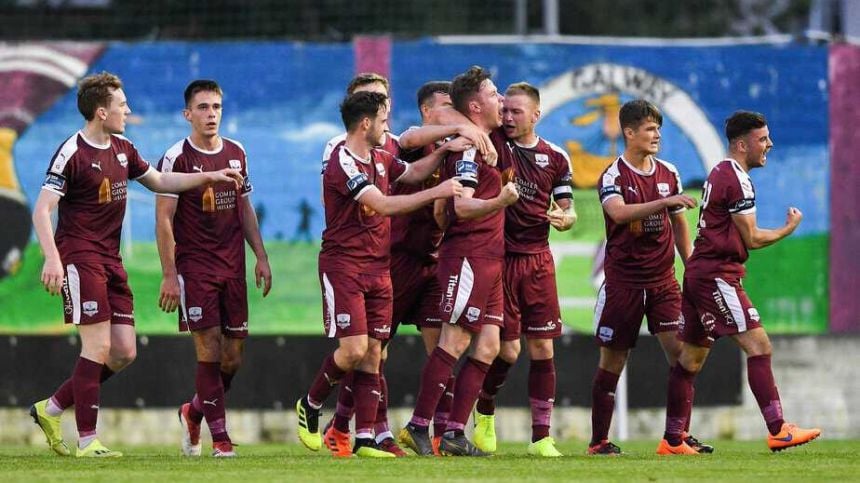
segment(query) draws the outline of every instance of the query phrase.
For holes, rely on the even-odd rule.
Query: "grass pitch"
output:
[[[124,459],[87,461],[52,456],[45,447],[0,446],[0,472],[5,482],[18,481],[80,480],[117,482],[154,481],[324,481],[512,481],[740,481],[820,481],[824,480],[853,481],[860,479],[860,440],[830,441],[825,439],[775,454],[767,450],[763,442],[718,441],[716,454],[693,457],[659,457],[655,455],[656,441],[625,442],[622,446],[627,455],[612,458],[584,456],[585,442],[563,442],[558,448],[568,456],[557,459],[540,459],[526,455],[525,444],[502,444],[498,455],[488,458],[408,458],[393,460],[370,460],[366,459],[334,460],[325,453],[314,454],[295,444],[239,446],[240,457],[234,460],[188,459],[180,457],[176,447],[144,447],[116,448],[126,452]]]

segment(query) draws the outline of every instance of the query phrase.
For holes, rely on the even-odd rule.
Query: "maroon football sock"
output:
[[[598,367],[593,380],[592,393],[592,436],[591,445],[597,444],[604,440],[608,439],[608,434],[614,410],[615,396],[619,375],[610,372]]]
[[[449,378],[441,398],[440,398],[433,416],[434,436],[442,436],[447,426],[453,401],[453,391],[455,383],[454,375],[452,374]]]
[[[204,417],[202,402],[196,393],[195,393],[190,402],[190,406],[188,414],[188,418],[193,422],[197,424],[201,423]],[[222,370],[220,374],[225,395],[229,390],[235,374],[229,373]]]
[[[380,386],[379,375],[357,370],[354,373],[353,393],[355,400],[355,418],[356,438],[369,438],[373,437],[373,431],[380,395]]]
[[[479,393],[476,408],[479,413],[485,415],[492,415],[495,411],[495,398],[499,390],[505,383],[511,364],[501,358],[496,357],[488,370],[481,389]]]
[[[384,361],[381,361],[379,367],[380,396],[375,419],[374,430],[376,435],[380,435],[389,431],[387,415],[388,401],[388,388],[386,379],[383,372],[384,368]]]
[[[463,430],[477,399],[478,394],[490,367],[490,365],[469,357],[457,377],[455,386],[453,404],[446,430],[458,432]]]
[[[554,403],[556,386],[556,376],[554,360],[551,358],[542,360],[532,360],[529,369],[528,388],[532,419],[532,443],[549,436],[551,415]]]
[[[694,404],[690,403],[689,410],[686,416],[685,422],[684,433],[689,434],[690,430],[691,421],[693,405]],[[691,402],[695,401],[695,387],[693,386],[689,389],[691,390],[690,397]]]
[[[452,374],[457,359],[441,348],[435,348],[423,369],[417,401],[410,423],[416,426],[425,428],[429,426],[434,410],[438,404],[440,399],[445,391],[446,385]]]
[[[323,404],[328,397],[335,386],[341,381],[348,371],[341,368],[336,365],[333,355],[329,355],[324,361],[313,381],[308,394],[308,401],[312,406],[319,407]]]
[[[95,434],[100,400],[100,376],[104,365],[82,357],[79,357],[72,376],[72,383],[75,403],[75,416],[79,437],[88,437]]]
[[[214,442],[229,441],[226,425],[223,382],[220,373],[220,362],[198,362],[195,382],[198,398],[201,402],[204,415]]]
[[[773,436],[779,433],[784,422],[781,402],[772,372],[770,355],[751,356],[747,360],[747,372],[749,385],[756,399],[769,431]]]
[[[349,432],[349,426],[355,411],[353,390],[354,384],[354,372],[350,372],[344,376],[341,382],[338,393],[338,397],[335,414],[333,420],[333,425],[335,429],[344,433]]]
[[[52,396],[54,404],[61,409],[66,409],[74,404],[74,395],[72,381],[70,377],[62,384]],[[115,374],[107,365],[104,364],[100,375],[100,383],[103,383]]]
[[[696,374],[686,370],[680,363],[676,363],[670,370],[667,391],[667,405],[664,438],[674,447],[681,443],[683,433],[688,425],[686,421],[692,409],[694,385]]]

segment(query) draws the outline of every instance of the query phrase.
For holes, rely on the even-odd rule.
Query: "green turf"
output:
[[[116,482],[195,481],[399,481],[403,482],[432,480],[533,481],[547,480],[562,481],[768,481],[856,481],[860,472],[857,455],[860,450],[860,441],[833,441],[823,440],[776,454],[769,453],[761,441],[745,442],[718,441],[716,454],[691,457],[658,457],[654,453],[657,441],[629,442],[622,445],[627,455],[615,458],[583,456],[584,442],[568,442],[558,445],[561,451],[571,456],[550,460],[527,456],[522,444],[501,444],[499,455],[489,458],[409,458],[394,460],[334,460],[326,454],[313,454],[298,445],[251,445],[237,447],[240,458],[228,461],[218,461],[208,457],[192,460],[180,458],[176,447],[143,447],[115,448],[127,452],[125,458],[107,461],[85,461],[55,457],[40,447],[0,446],[0,471],[4,482],[18,481],[75,480]]]

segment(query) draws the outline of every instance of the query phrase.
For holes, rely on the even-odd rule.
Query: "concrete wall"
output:
[[[860,417],[850,410],[860,405],[860,337],[800,336],[774,339],[774,368],[787,420],[803,425],[823,428],[825,438],[860,438]],[[99,425],[101,438],[106,442],[125,445],[148,444],[172,444],[180,440],[180,430],[174,409],[130,410],[113,410],[106,408],[101,411]],[[692,426],[696,435],[706,439],[757,439],[765,437],[765,428],[752,393],[744,387],[741,406],[694,409]],[[248,444],[263,442],[296,442],[295,419],[290,410],[232,410],[228,416],[231,435],[236,442]],[[26,408],[1,408],[0,413],[0,444],[43,444],[43,437],[27,415]],[[556,408],[553,419],[553,435],[560,439],[587,439],[590,435],[590,409],[581,407]],[[527,441],[530,435],[530,416],[527,408],[507,409],[503,408],[498,411],[497,430],[500,440]],[[663,431],[664,408],[636,409],[629,414],[630,437],[634,439],[658,439]],[[406,422],[411,412],[409,407],[389,411],[392,428],[398,428]],[[68,413],[64,418],[63,430],[69,441],[75,441],[74,416]]]

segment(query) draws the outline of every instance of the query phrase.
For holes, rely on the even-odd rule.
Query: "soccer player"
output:
[[[555,396],[555,375],[553,340],[561,335],[562,325],[556,285],[554,262],[548,242],[550,225],[560,231],[570,230],[576,220],[572,195],[570,159],[562,149],[538,136],[534,129],[541,116],[539,90],[524,81],[507,87],[503,105],[503,129],[513,153],[515,180],[520,196],[519,202],[507,207],[505,212],[504,325],[499,355],[492,363],[479,396],[476,408],[474,441],[477,447],[488,454],[496,451],[494,419],[496,394],[505,381],[510,368],[516,361],[521,350],[520,336],[525,335],[530,361],[528,387],[532,418],[532,436],[528,454],[546,457],[562,457],[549,434],[551,413]]]
[[[438,249],[442,234],[433,217],[433,208],[429,206],[408,214],[391,217],[391,278],[393,290],[393,312],[391,338],[395,335],[400,323],[415,324],[419,327],[428,356],[438,343],[441,323],[436,310],[441,291],[436,280]],[[423,127],[411,127],[399,137],[399,150],[404,161],[413,162],[429,154],[445,141],[434,136],[446,137],[457,133],[458,127],[430,126],[436,111],[451,106],[449,93],[450,81],[432,81],[424,84],[418,91],[417,100]],[[339,393],[337,408],[333,421],[326,425],[323,438],[326,445],[335,456],[346,456],[352,454],[349,436],[349,423],[355,411],[352,398],[347,375]],[[387,422],[387,385],[382,368],[386,360],[388,338],[384,345],[380,372],[381,396],[375,427],[377,443],[381,449],[399,456],[406,456],[394,439]],[[435,436],[433,448],[438,448],[438,441],[444,431],[450,409],[451,397],[443,397],[434,415]],[[438,169],[422,186],[396,182],[389,188],[392,195],[410,194],[439,182]]]
[[[773,452],[810,442],[821,435],[821,429],[804,429],[784,421],[780,399],[771,368],[771,344],[758,315],[742,285],[749,250],[765,248],[790,235],[801,222],[802,214],[797,208],[788,207],[785,225],[776,229],[759,229],[756,219],[756,197],[749,170],[765,166],[768,153],[773,146],[765,116],[756,112],[737,111],[728,118],[724,127],[730,155],[712,169],[705,183],[695,248],[686,265],[683,293],[683,325],[678,336],[683,342],[679,362],[670,371],[665,433],[657,449],[657,454],[696,454],[683,437],[693,402],[694,382],[716,338],[729,336],[746,353],[748,382],[759,406],[769,433],[766,443]]]
[[[496,154],[487,135],[468,122],[462,122],[458,125],[448,126],[425,125],[409,130],[406,134],[408,143],[405,149],[401,147],[399,137],[391,133],[387,123],[382,138],[378,141],[381,148],[393,156],[412,162],[424,154],[418,149],[449,136],[459,135],[467,138],[487,154],[488,159],[495,161]],[[325,445],[336,456],[348,456],[352,455],[349,437],[349,422],[353,416],[355,407],[352,392],[352,372],[342,381],[338,395],[336,414],[325,426],[323,432]],[[380,448],[398,456],[406,456],[405,452],[398,446],[388,428],[387,413],[388,398],[386,381],[382,367],[380,367],[381,396],[376,424],[378,441]],[[347,96],[360,92],[377,92],[389,96],[388,105],[390,110],[390,86],[387,79],[375,73],[362,73],[353,78],[347,87]],[[345,133],[331,139],[326,145],[323,155],[323,172],[333,151],[343,145],[346,137]],[[416,189],[405,183],[395,183],[393,194],[409,194]],[[387,350],[383,346],[382,365],[387,358]],[[400,229],[395,219],[395,237]],[[427,112],[432,116],[434,109]]]
[[[319,410],[333,388],[350,372],[354,372],[352,392],[355,402],[356,436],[353,452],[358,456],[377,457],[395,457],[392,453],[379,450],[373,438],[374,428],[381,387],[378,374],[383,341],[389,337],[391,329],[392,291],[389,273],[390,241],[389,216],[414,211],[438,199],[450,197],[462,191],[462,186],[454,179],[414,194],[386,196],[391,182],[421,183],[435,171],[444,154],[450,150],[462,151],[471,145],[464,139],[452,141],[419,161],[408,164],[377,148],[387,125],[388,97],[378,92],[358,92],[346,98],[341,107],[342,120],[348,132],[345,142],[333,152],[323,177],[326,221],[319,261],[320,279],[323,293],[324,325],[327,336],[338,338],[338,348],[325,359],[306,396],[297,401],[298,435],[303,445],[316,452],[322,445],[318,424]]]
[[[184,91],[185,107],[182,113],[191,126],[191,135],[169,148],[159,163],[159,171],[166,173],[188,173],[212,171],[227,167],[239,170],[244,177],[244,185],[237,191],[231,183],[220,183],[201,187],[179,194],[160,194],[156,202],[156,233],[163,274],[159,305],[166,313],[179,309],[179,331],[191,331],[198,361],[195,383],[196,395],[180,407],[179,418],[183,428],[182,453],[187,456],[201,456],[200,425],[205,414],[213,441],[213,457],[231,457],[236,455],[227,431],[225,411],[225,395],[241,363],[245,339],[248,334],[248,309],[245,276],[245,239],[256,256],[255,275],[257,287],[263,286],[263,297],[267,295],[271,286],[271,272],[250,196],[252,189],[248,175],[247,158],[243,145],[219,135],[223,92],[218,84],[211,80],[194,80]]]
[[[671,164],[655,157],[660,147],[662,115],[655,105],[643,100],[626,102],[621,108],[619,118],[625,142],[625,152],[602,173],[598,188],[605,219],[606,235],[605,281],[600,288],[595,309],[596,340],[600,348],[600,357],[592,388],[592,437],[587,454],[598,455],[621,454],[621,449],[607,439],[614,406],[614,398],[618,379],[637,340],[643,316],[647,316],[649,332],[657,337],[665,353],[670,366],[674,365],[680,352],[680,343],[676,338],[680,317],[681,296],[674,270],[675,247],[684,261],[689,257],[691,246],[684,210],[696,206],[696,200],[684,194],[677,169]],[[713,448],[701,447],[705,452]]]
[[[447,204],[447,225],[440,250],[437,275],[443,294],[438,310],[443,321],[439,344],[433,351],[423,370],[419,395],[411,421],[400,431],[399,440],[420,455],[433,455],[428,427],[457,361],[473,342],[474,348],[456,378],[452,409],[438,450],[442,455],[487,456],[466,438],[463,431],[489,367],[499,352],[499,335],[503,320],[503,299],[502,276],[504,252],[504,209],[518,200],[517,186],[510,181],[503,185],[500,170],[482,162],[482,156],[474,148],[461,154],[448,156],[442,168],[442,179],[458,179],[464,186],[463,194]],[[450,94],[455,109],[488,134],[501,125],[501,98],[487,71],[475,66],[453,79]],[[499,162],[509,164],[503,157]]]
[[[132,296],[119,252],[120,236],[126,201],[128,179],[137,180],[150,190],[158,192],[181,192],[204,184],[225,182],[240,186],[243,182],[238,170],[230,169],[190,174],[174,174],[160,173],[143,160],[132,143],[122,135],[130,111],[121,80],[113,74],[102,72],[80,80],[77,98],[78,108],[86,121],[84,127],[61,144],[50,163],[45,182],[34,207],[33,222],[45,260],[40,280],[52,296],[62,292],[65,322],[77,326],[81,341],[81,353],[71,377],[49,398],[35,403],[29,412],[43,431],[52,450],[58,454],[66,456],[71,454],[61,435],[60,418],[64,409],[74,405],[79,438],[76,457],[119,457],[121,453],[107,448],[97,438],[96,428],[101,384],[133,361],[136,353]],[[58,222],[55,236],[51,222],[51,212],[58,209]]]

